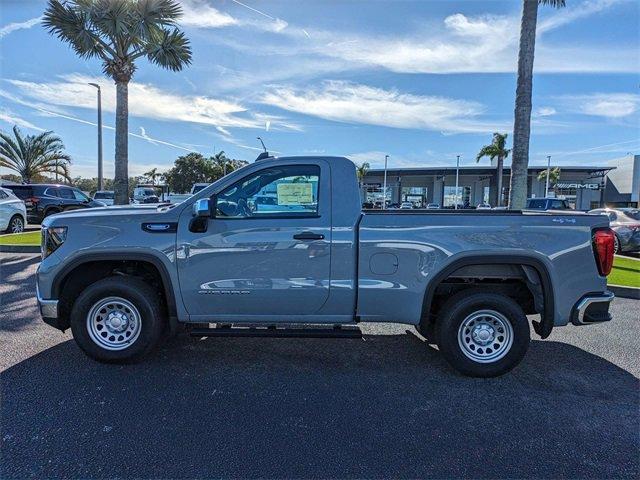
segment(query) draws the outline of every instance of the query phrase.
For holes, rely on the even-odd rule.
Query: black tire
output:
[[[25,222],[22,216],[18,215],[14,215],[10,220],[5,231],[5,233],[11,234],[12,233],[20,233],[24,231],[25,223]],[[14,228],[16,224],[20,224],[21,226],[20,230],[18,232],[14,231]]]
[[[80,348],[89,356],[98,361],[106,363],[134,363],[140,360],[157,346],[163,335],[167,323],[162,300],[156,290],[139,278],[122,276],[114,276],[93,283],[82,292],[74,303],[71,311],[70,322],[74,339]],[[111,350],[99,344],[90,335],[88,317],[93,307],[109,297],[118,297],[131,303],[139,313],[140,319],[140,325],[137,336],[128,346],[119,350]]]
[[[438,347],[444,357],[451,366],[464,375],[475,377],[495,377],[506,373],[518,365],[525,355],[530,343],[530,335],[529,322],[521,307],[512,299],[506,296],[478,290],[466,290],[454,295],[441,307],[436,326],[436,335]],[[473,333],[470,329],[460,328],[466,322],[474,322],[474,328],[489,328],[495,335],[497,343],[477,348],[475,355],[479,356],[481,352],[486,355],[490,353],[497,355],[500,351],[503,356],[492,360],[488,358],[483,359],[486,363],[470,358],[474,354],[469,348],[476,349],[477,342],[471,341]],[[499,332],[504,330],[499,323],[508,321],[509,325],[504,325],[509,333],[500,336]],[[475,315],[482,315],[476,323],[473,319]],[[463,350],[461,343],[467,345]],[[505,339],[511,338],[510,342]]]
[[[61,210],[57,208],[49,208],[44,212],[43,219],[48,217],[54,214],[61,213]]]

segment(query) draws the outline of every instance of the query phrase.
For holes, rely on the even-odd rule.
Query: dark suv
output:
[[[26,184],[24,185],[5,185],[5,188],[12,190],[16,196],[25,202],[28,223],[39,223],[47,216],[64,211],[82,208],[101,207],[105,204],[92,200],[77,188],[63,185],[47,184]]]

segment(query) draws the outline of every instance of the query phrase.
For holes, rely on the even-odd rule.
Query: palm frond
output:
[[[171,30],[162,30],[160,34],[154,37],[153,41],[148,44],[146,48],[146,54],[149,61],[164,68],[174,71],[178,71],[191,63],[192,54],[189,42],[184,33],[177,29]]]
[[[551,6],[555,8],[561,8],[565,7],[565,0],[538,0],[540,5],[546,5]]]

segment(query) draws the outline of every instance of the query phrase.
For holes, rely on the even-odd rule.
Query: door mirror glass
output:
[[[200,199],[193,204],[193,216],[196,217],[203,218],[210,217],[210,206],[208,198]]]

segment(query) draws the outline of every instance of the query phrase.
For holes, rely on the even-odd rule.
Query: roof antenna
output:
[[[264,159],[271,157],[270,156],[262,139],[259,135],[257,138],[260,142],[264,150],[262,153],[260,153],[256,159],[256,161],[258,161]]]

